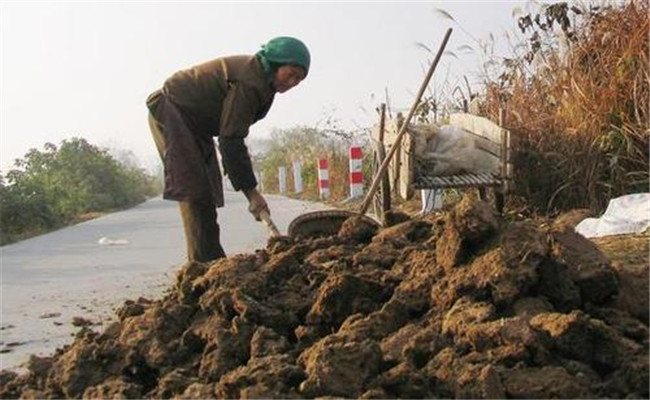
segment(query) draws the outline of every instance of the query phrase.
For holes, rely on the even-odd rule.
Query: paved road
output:
[[[127,299],[136,299],[141,296],[152,299],[158,298],[171,286],[176,272],[185,259],[185,248],[181,222],[176,203],[157,198],[126,211],[118,212],[44,235],[0,248],[1,271],[0,368],[16,369],[27,360],[29,354],[50,355],[58,347],[70,342],[78,329],[71,324],[73,317],[82,317],[98,324],[96,330],[114,318],[113,311]],[[264,225],[255,221],[246,210],[247,202],[240,193],[226,192],[226,207],[219,210],[219,219],[222,230],[222,244],[229,255],[252,252],[265,245],[268,235]],[[277,196],[267,196],[274,219],[280,230],[285,232],[290,221],[301,213],[323,208],[321,204],[301,202]]]

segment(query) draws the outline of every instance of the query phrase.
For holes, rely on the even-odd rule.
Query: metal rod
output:
[[[367,211],[374,195],[378,188],[381,180],[386,170],[389,163],[400,144],[402,138],[406,132],[409,123],[431,78],[442,55],[453,29],[449,28],[446,33],[436,56],[430,67],[428,72],[421,86],[414,102],[405,120],[401,127],[397,137],[390,150],[380,167],[362,204],[359,213],[364,215]]]

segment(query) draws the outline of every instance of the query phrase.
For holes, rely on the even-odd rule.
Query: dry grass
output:
[[[644,234],[616,235],[591,239],[598,247],[611,261],[620,263],[632,271],[640,271],[647,268],[650,263],[650,236],[646,233]]]
[[[528,200],[530,205],[543,212],[550,213],[555,211],[586,207],[600,212],[610,199],[623,194],[648,190],[648,173],[650,73],[648,55],[649,7],[646,1],[630,1],[622,7],[599,10],[590,15],[583,14],[579,25],[574,28],[575,38],[568,53],[562,56],[557,50],[548,50],[531,75],[529,66],[521,58],[510,65],[501,81],[487,82],[486,100],[482,107],[487,116],[496,120],[499,108],[505,107],[508,117],[506,124],[518,141],[518,150],[515,156],[516,168],[515,185],[516,194]]]

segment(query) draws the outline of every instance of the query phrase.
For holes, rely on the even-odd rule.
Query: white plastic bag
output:
[[[588,238],[635,233],[641,233],[650,228],[650,193],[639,193],[622,196],[611,200],[604,214],[599,218],[588,218],[579,223],[575,228],[575,231]]]
[[[430,128],[426,133],[433,132],[429,135],[425,148],[421,143],[424,131],[421,127],[415,128],[416,148],[416,157],[428,161],[435,161],[431,174],[440,176],[457,174],[463,172],[475,173],[494,172],[498,171],[498,163],[494,157],[476,147],[474,136],[463,129],[452,125],[444,125],[435,130]]]

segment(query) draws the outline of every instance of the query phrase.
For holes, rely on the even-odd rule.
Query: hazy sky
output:
[[[459,81],[464,73],[474,82],[472,72],[479,68],[476,52],[472,54],[461,46],[468,45],[478,49],[475,39],[486,40],[492,33],[500,47],[505,45],[504,32],[512,32],[514,26],[513,9],[531,7],[526,1],[477,1],[327,3],[283,2],[228,3],[224,2],[1,2],[1,170],[6,171],[17,157],[22,157],[32,146],[41,149],[45,142],[59,143],[62,139],[80,136],[99,146],[131,150],[147,166],[155,165],[157,157],[147,124],[144,101],[172,72],[225,55],[254,53],[270,38],[282,35],[296,36],[306,43],[312,53],[312,65],[308,78],[296,88],[277,97],[267,117],[253,126],[249,137],[264,137],[274,127],[283,128],[303,124],[314,126],[330,114],[344,127],[366,126],[376,120],[373,110],[383,99],[387,89],[394,107],[409,108],[423,78],[429,54],[415,44],[419,42],[436,51],[447,28],[455,28],[447,48],[459,57],[444,56],[433,79]],[[458,24],[443,17],[436,9],[441,9],[452,15]]]

